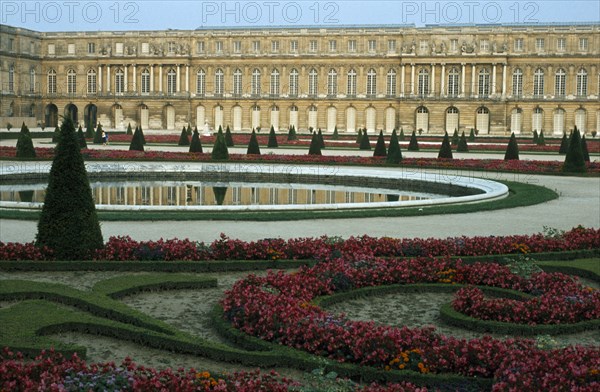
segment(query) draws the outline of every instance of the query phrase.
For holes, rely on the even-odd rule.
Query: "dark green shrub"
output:
[[[229,125],[226,127],[225,138],[225,139],[227,147],[232,147],[234,146],[234,142],[233,139]]]
[[[23,121],[22,126],[20,132],[22,133],[26,133],[30,134],[30,131],[24,122]]]
[[[588,148],[585,136],[586,135],[582,136],[581,141],[583,155],[584,161],[589,162],[590,162],[590,157]]]
[[[139,132],[139,136],[141,140],[143,145],[146,145],[146,142],[142,127],[141,126],[141,125],[138,126]]]
[[[537,145],[543,146],[546,145],[543,130],[541,130],[539,134],[538,141],[537,140]]]
[[[398,164],[402,160],[402,156],[398,138],[397,134],[395,129],[394,129],[391,136],[390,141],[388,152],[386,160],[386,163],[391,164]]]
[[[228,150],[223,132],[220,126],[217,134],[216,141],[215,141],[211,155],[212,160],[229,160],[229,155]]]
[[[505,154],[504,160],[519,160],[519,151],[517,141],[514,132],[513,132],[509,140]]]
[[[586,172],[587,168],[585,163],[581,136],[579,130],[575,127],[569,142],[569,146],[562,169],[563,172],[582,173]]]
[[[201,142],[198,130],[195,128],[193,132],[193,133],[190,145],[189,152],[194,153],[202,153],[203,151]]]
[[[12,130],[13,125],[9,122],[7,122],[6,127],[9,132],[10,132],[11,128]]]
[[[452,150],[448,134],[446,131],[438,154],[438,159],[442,158],[445,159],[453,159]]]
[[[417,133],[413,130],[409,143],[408,147],[408,151],[419,151],[419,147],[417,138],[416,134]]]
[[[253,130],[251,134],[250,140],[248,145],[247,152],[248,155],[252,154],[253,155],[259,155],[261,154],[260,150],[255,131]]]
[[[188,122],[187,131],[188,136],[192,136],[192,131],[191,126]]]
[[[468,139],[468,140],[472,142],[473,141],[475,141],[475,135],[474,128],[471,128],[470,133]]]
[[[57,126],[55,129],[54,133],[53,131],[52,142],[54,143],[58,143],[59,136],[60,132],[60,128]]]
[[[339,139],[339,135],[337,127],[337,124],[334,128],[333,135],[332,133],[332,138],[333,140],[337,140]]]
[[[568,150],[569,140],[565,132],[564,131],[559,150],[559,154],[566,154]]]
[[[36,246],[46,246],[53,250],[58,260],[82,260],[90,257],[96,249],[100,249],[103,245],[103,237],[97,217],[93,198],[84,163],[75,134],[75,130],[72,120],[67,117],[63,122],[51,169],[43,207],[38,225],[38,232],[36,238]]]
[[[87,145],[84,133],[83,134],[83,130],[81,126],[79,126],[77,133],[77,138],[81,149],[87,149]]]
[[[362,129],[359,128],[356,140],[356,144],[360,145],[361,144],[362,136]]]
[[[386,147],[385,145],[385,141],[382,130],[380,130],[380,131],[374,151],[374,157],[386,157],[387,155]]]
[[[325,149],[325,144],[323,135],[321,130],[319,127],[317,135],[319,139],[320,147],[321,149]]]
[[[184,126],[182,129],[178,143],[179,146],[188,146],[190,145],[190,141],[188,136],[186,127]]]
[[[213,187],[213,191],[217,205],[223,205],[228,188],[226,187]]]
[[[457,152],[468,152],[468,146],[467,139],[465,135],[464,131],[463,131],[458,143],[457,148]]]
[[[94,136],[93,143],[94,144],[103,144],[102,131],[102,125],[100,124],[99,123]]]
[[[316,133],[313,133],[312,136],[311,143],[309,149],[308,155],[322,155],[320,146],[320,142]]]
[[[136,127],[134,134],[130,143],[129,150],[132,151],[144,151],[144,146],[142,138],[141,127]]]
[[[366,129],[364,129],[363,132],[360,143],[359,148],[361,150],[371,150],[371,147],[369,138]]]
[[[457,129],[455,128],[452,138],[452,140],[451,142],[452,146],[457,146],[459,141],[459,135]]]
[[[402,126],[400,132],[399,137],[399,141],[405,141],[405,135],[403,131],[403,130]]]
[[[297,140],[297,136],[295,128],[295,126],[291,125],[290,124],[288,135],[288,141]]]
[[[534,130],[533,133],[533,143],[536,144],[538,143],[539,137],[537,131],[538,130]]]
[[[275,127],[271,126],[268,141],[268,148],[278,148],[278,143],[274,128]]]
[[[85,133],[85,137],[88,139],[93,139],[95,135],[93,126],[90,121],[90,123],[87,124],[86,132]]]
[[[16,158],[35,158],[36,156],[35,148],[34,148],[31,136],[29,132],[23,132],[23,128],[19,135],[16,146]]]
[[[129,135],[133,135],[133,131],[130,123],[128,123],[126,134]]]

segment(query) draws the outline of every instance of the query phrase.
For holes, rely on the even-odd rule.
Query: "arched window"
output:
[[[203,69],[199,69],[196,76],[197,76],[196,91],[197,95],[202,96],[204,96],[206,92],[206,73]]]
[[[337,74],[336,70],[332,68],[329,72],[328,75],[328,96],[333,97],[337,96]]]
[[[483,97],[484,98],[489,96],[490,90],[490,73],[488,69],[486,68],[482,68],[479,72],[479,78],[478,93],[479,97]]]
[[[542,97],[544,94],[544,71],[540,68],[538,68],[534,73],[533,89],[533,93],[534,97]]]
[[[33,66],[30,70],[30,93],[34,93],[36,90],[36,71],[34,67]]]
[[[317,85],[318,79],[318,74],[315,68],[312,68],[309,73],[309,78],[308,83],[309,81],[308,90],[308,95],[311,96],[316,96],[318,91],[318,83]]]
[[[357,74],[355,70],[351,68],[348,72],[347,77],[347,95],[351,97],[352,97],[356,96],[357,84]]]
[[[242,72],[239,68],[234,71],[233,76],[233,95],[236,97],[241,97],[243,93],[242,88],[243,90],[243,79]]]
[[[56,94],[57,90],[56,70],[50,69],[47,74],[47,82],[48,94]]]
[[[556,71],[555,76],[555,96],[558,97],[564,97],[566,93],[566,73],[564,69],[560,68]]]
[[[9,92],[13,93],[14,91],[14,66],[12,63],[9,67],[8,80],[8,88]]]
[[[123,94],[125,86],[124,81],[124,73],[122,68],[117,68],[116,72],[115,73],[115,93],[119,94]]]
[[[90,69],[87,73],[87,94],[92,95],[97,93],[97,74],[95,70],[94,69]]]
[[[367,91],[367,96],[376,96],[377,92],[377,75],[375,69],[372,68],[368,70],[367,77],[367,85],[366,87]]]
[[[67,72],[67,93],[70,94],[76,94],[77,76],[75,70],[71,69],[70,68]]]
[[[273,69],[271,73],[270,80],[270,96],[273,97],[278,97],[280,93],[280,74],[278,70],[277,69]]]
[[[422,97],[425,96],[429,95],[429,72],[427,69],[423,68],[419,71],[418,78],[418,95]]]
[[[397,74],[395,70],[394,69],[390,69],[387,74],[387,79],[386,94],[388,97],[392,97],[396,96],[396,90],[397,92],[396,86]]]
[[[576,95],[579,97],[585,97],[587,96],[587,92],[588,76],[587,71],[583,68],[581,68],[578,72],[576,76]]]
[[[141,93],[144,94],[149,94],[150,92],[150,72],[148,68],[144,68],[141,73]]]
[[[175,69],[174,68],[170,68],[167,73],[167,94],[171,95],[176,93],[177,83],[177,73]]]
[[[251,92],[252,96],[256,97],[260,96],[261,92],[261,73],[259,69],[255,68],[252,73]]]
[[[523,91],[523,73],[521,69],[520,68],[516,68],[513,72],[512,81],[512,88],[513,96],[516,97],[522,97]]]
[[[299,74],[297,70],[298,69],[293,68],[290,72],[289,79],[289,95],[293,97],[294,97],[298,95],[298,86]]]
[[[224,72],[219,67],[215,72],[215,95],[217,96],[221,96],[223,95],[224,87]],[[216,128],[216,123],[215,126]]]
[[[456,67],[452,67],[448,75],[448,96],[453,97],[457,97],[459,94],[459,87],[460,75],[459,71]]]

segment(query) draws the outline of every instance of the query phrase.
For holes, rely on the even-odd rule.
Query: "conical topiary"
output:
[[[201,142],[198,130],[195,128],[193,132],[193,133],[189,149],[189,152],[194,153],[202,153],[203,151]]]
[[[339,135],[338,131],[337,126],[334,126],[334,130],[332,136],[332,140],[337,140],[339,139]]]
[[[31,135],[27,127],[23,123],[23,126],[19,135],[16,146],[16,158],[35,158],[36,156],[35,148],[34,148],[32,140]]]
[[[452,146],[457,146],[459,141],[459,135],[457,129],[455,128],[452,138],[452,140],[451,142]]]
[[[255,131],[253,130],[251,134],[250,140],[248,145],[247,152],[248,155],[252,154],[253,155],[259,155],[261,154],[258,142]]]
[[[398,138],[397,134],[395,129],[394,129],[391,136],[390,141],[389,147],[386,160],[386,163],[391,164],[398,164],[402,160],[402,156]]]
[[[472,142],[475,141],[475,135],[474,128],[471,128],[470,133],[468,139],[468,141]]]
[[[227,147],[232,147],[234,146],[234,142],[233,139],[229,125],[226,128],[225,135],[225,139]]]
[[[225,160],[229,159],[229,155],[222,127],[220,127],[212,150],[211,157],[214,160]]]
[[[565,132],[564,131],[559,150],[559,154],[566,154],[568,150],[569,140]]]
[[[545,139],[544,135],[543,130],[541,130],[538,137],[537,144],[538,145],[543,146],[547,143],[545,143]]]
[[[85,136],[87,139],[91,139],[94,138],[95,135],[93,126],[90,121],[89,123],[88,121],[87,127],[85,132]]]
[[[290,125],[288,135],[288,141],[297,140],[297,135],[295,127],[296,126]]]
[[[443,159],[453,159],[453,157],[451,145],[448,134],[446,131],[438,154],[438,159],[442,158]]]
[[[320,147],[321,149],[325,149],[325,144],[323,135],[321,130],[319,127],[317,135],[319,139]]]
[[[85,149],[87,148],[87,144],[85,138],[85,134],[84,136],[83,130],[81,126],[79,126],[77,133],[77,138],[81,149]]]
[[[181,132],[180,137],[178,142],[178,146],[188,146],[190,145],[190,141],[187,132],[187,128],[184,126]]]
[[[104,142],[102,136],[103,129],[101,124],[98,124],[95,135],[94,134],[93,144],[103,144]]]
[[[538,135],[537,130],[534,130],[533,133],[533,143],[536,144],[538,143],[539,136]]]
[[[133,131],[130,123],[128,123],[126,134],[129,135],[133,135]]]
[[[370,140],[369,139],[366,129],[364,129],[363,132],[360,143],[359,148],[361,150],[371,150]]]
[[[504,160],[519,160],[519,151],[517,141],[514,132],[513,132],[509,140],[505,154]]]
[[[468,152],[468,146],[467,139],[465,135],[464,131],[463,131],[458,143],[456,151],[459,152]]]
[[[268,143],[267,147],[270,148],[278,148],[278,143],[277,139],[273,125],[272,125],[270,129],[270,131],[268,139]]]
[[[139,132],[139,136],[143,145],[147,145],[146,140],[141,126],[142,125],[138,126]]]
[[[191,126],[188,122],[187,131],[188,136],[192,136],[192,131]]]
[[[590,158],[589,151],[588,149],[586,139],[584,134],[581,139],[582,150],[583,154],[584,161],[589,162],[590,162]]]
[[[52,138],[52,143],[57,143],[59,138],[60,128],[58,126],[55,128],[55,132],[54,130]]]
[[[95,208],[92,192],[89,183],[84,162],[75,133],[75,129],[71,118],[65,117],[62,125],[58,143],[50,172],[44,203],[38,224],[38,232],[36,238],[36,246],[41,247],[46,246],[54,251],[55,257],[59,260],[81,260],[90,258],[96,250],[103,247],[103,239]]]
[[[569,146],[562,169],[563,172],[567,172],[582,173],[587,171],[584,156],[582,145],[581,136],[579,131],[576,126],[573,132],[569,141]]]
[[[130,151],[144,151],[144,146],[142,138],[141,127],[136,127],[136,129],[131,140],[129,148]]]
[[[311,142],[309,149],[308,155],[322,155],[320,146],[320,142],[317,134],[313,132]]]
[[[30,134],[30,131],[26,125],[25,122],[22,122],[22,126],[20,132],[22,133],[26,133]]]
[[[416,134],[416,133],[413,129],[409,143],[408,147],[408,151],[419,151],[419,146]]]
[[[215,198],[216,204],[219,205],[223,205],[226,195],[228,188],[226,187],[213,187],[213,191]]]
[[[382,130],[380,130],[380,131],[374,151],[374,157],[386,157],[387,155],[386,147],[385,145],[385,141]]]
[[[399,141],[405,141],[405,135],[403,131],[403,130],[402,126],[400,132],[398,139],[399,137]]]
[[[362,129],[359,128],[356,140],[356,144],[360,145],[362,138]]]

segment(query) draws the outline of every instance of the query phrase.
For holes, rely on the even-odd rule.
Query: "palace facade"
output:
[[[371,131],[401,129],[437,133],[475,129],[481,134],[531,133],[535,130],[559,136],[576,126],[585,133],[600,130],[600,24],[551,24],[547,25],[466,25],[417,28],[413,26],[364,26],[253,28],[110,32],[40,32],[0,25],[0,84],[1,88],[0,127],[11,121],[24,118],[29,123],[55,127],[60,115],[71,115],[79,124],[101,123],[104,128],[124,130],[128,123],[148,129],[179,130],[187,124],[203,129],[229,125],[236,132],[273,126],[284,132],[290,124],[303,131],[310,128],[352,133],[363,127]]]

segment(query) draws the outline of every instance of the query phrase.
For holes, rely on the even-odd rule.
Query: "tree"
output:
[[[356,140],[356,144],[360,145],[361,144],[362,136],[362,130],[363,129],[359,128]]]
[[[273,125],[272,125],[270,129],[269,137],[268,139],[268,143],[267,147],[270,148],[278,148],[278,143],[275,131]]]
[[[227,147],[232,147],[234,146],[234,142],[233,139],[229,125],[226,127],[225,138],[225,139]]]
[[[291,125],[290,124],[288,135],[288,141],[297,140],[297,136],[295,128],[295,126]]]
[[[475,135],[474,128],[471,128],[470,133],[468,139],[468,141],[472,142],[475,141]]]
[[[31,135],[27,126],[23,123],[17,142],[16,147],[16,158],[35,158],[36,156],[35,148],[34,148],[32,140]]]
[[[146,145],[146,140],[141,125],[138,126],[139,130],[139,136],[143,145]]]
[[[459,135],[457,129],[455,128],[452,138],[451,144],[454,146],[457,146],[459,141]]]
[[[569,146],[562,169],[563,172],[583,173],[587,171],[586,165],[585,163],[581,136],[579,131],[576,126],[569,141]]]
[[[219,130],[217,134],[216,141],[215,141],[211,155],[212,160],[229,160],[229,155],[225,139],[223,132],[222,127],[219,127]]]
[[[79,126],[77,133],[77,138],[81,149],[87,149],[87,144],[85,138],[85,134],[84,136],[83,130],[81,126]]]
[[[60,132],[60,128],[57,126],[55,129],[54,133],[53,131],[52,142],[54,143],[58,143],[59,136]]]
[[[192,130],[190,125],[188,122],[187,131],[188,136],[192,136]]]
[[[217,205],[223,205],[228,188],[226,187],[213,187],[213,191]]]
[[[568,150],[569,140],[566,133],[567,132],[563,132],[563,137],[562,137],[560,146],[559,150],[559,154],[566,154]]]
[[[337,127],[337,126],[338,125],[334,126],[334,130],[332,135],[332,139],[334,140],[338,140],[339,139],[339,135]]]
[[[364,129],[363,132],[360,143],[359,149],[362,150],[371,150],[370,140],[369,139],[366,129]]]
[[[94,138],[95,135],[93,125],[90,123],[92,122],[88,122],[85,134],[86,139],[90,139]]]
[[[456,152],[468,152],[468,146],[467,139],[465,135],[464,131],[463,131],[458,143]]]
[[[259,155],[261,154],[256,134],[254,130],[253,130],[251,134],[250,140],[248,145],[247,152],[248,155],[252,154],[253,155]]]
[[[319,139],[320,147],[321,149],[325,149],[325,144],[323,135],[321,130],[319,127],[317,135]]]
[[[20,132],[22,133],[26,133],[30,134],[30,130],[29,129],[26,125],[24,121],[22,124],[22,126]]]
[[[102,248],[103,244],[103,239],[84,162],[75,133],[75,129],[71,117],[65,117],[62,124],[59,139],[51,169],[43,207],[38,224],[38,232],[36,238],[36,245],[40,247],[46,246],[53,250],[57,260],[79,260],[89,258],[95,250]]]
[[[133,135],[133,131],[130,123],[128,123],[126,134],[129,135]]]
[[[408,147],[408,151],[419,151],[419,147],[417,138],[416,134],[417,133],[413,130],[409,143]]]
[[[395,129],[394,129],[391,136],[390,141],[388,152],[386,160],[386,163],[391,164],[398,164],[402,160],[402,156],[398,138],[397,134]]]
[[[374,157],[386,157],[387,155],[386,147],[385,145],[385,141],[382,130],[380,130],[380,131],[374,151]]]
[[[181,132],[180,137],[178,142],[178,146],[188,146],[190,145],[190,141],[188,136],[186,127],[184,126]]]
[[[103,144],[102,131],[103,131],[101,123],[100,125],[99,123],[94,136],[93,143],[94,144]]]
[[[536,144],[538,143],[539,137],[537,131],[538,130],[534,130],[533,133],[533,143]]]
[[[519,160],[519,151],[517,141],[514,132],[513,132],[509,140],[505,154],[504,160]]]
[[[201,142],[198,130],[195,127],[189,148],[189,152],[194,153],[202,153],[203,151]]]
[[[313,133],[312,136],[311,143],[309,149],[308,155],[322,155],[320,146],[320,142],[316,133]]]
[[[538,141],[537,140],[537,145],[543,146],[547,143],[545,143],[545,139],[544,134],[542,129],[539,134]]]
[[[129,148],[130,151],[144,151],[144,146],[142,138],[141,127],[136,127],[136,129],[132,138]]]
[[[405,135],[403,131],[403,128],[401,127],[399,138],[399,141],[405,141]]]
[[[582,150],[584,159],[584,161],[589,162],[590,162],[590,158],[589,151],[588,149],[586,139],[584,134],[581,139]]]
[[[453,159],[453,157],[451,145],[449,137],[447,132],[446,132],[443,139],[438,155],[438,159],[442,158],[443,159]]]

